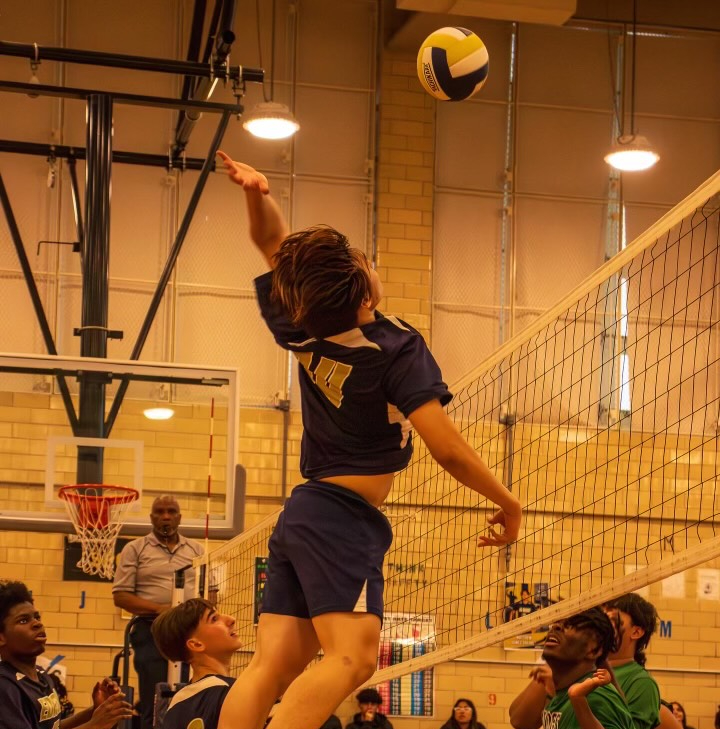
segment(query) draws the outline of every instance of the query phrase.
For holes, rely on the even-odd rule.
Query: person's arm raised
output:
[[[612,729],[601,722],[593,712],[590,706],[587,698],[590,693],[600,686],[606,685],[612,682],[613,676],[609,670],[605,669],[597,669],[593,675],[582,682],[573,684],[568,690],[568,695],[576,717],[580,729]]]
[[[517,539],[521,522],[521,503],[495,477],[486,465],[459,432],[437,399],[433,399],[417,408],[408,416],[413,427],[425,443],[434,459],[457,480],[461,483],[484,496],[496,504],[500,508],[488,521],[490,525],[489,534],[479,538],[479,546],[490,546],[507,544]],[[505,530],[501,533],[494,529],[492,525],[501,525]]]
[[[509,708],[509,718],[511,726],[515,729],[538,729],[542,724],[542,714],[550,695],[554,695],[554,685],[552,679],[552,674],[548,666],[544,665],[535,667],[530,674],[532,680],[524,690],[514,699]]]
[[[270,268],[274,268],[274,255],[277,251],[289,232],[284,216],[277,203],[270,194],[268,181],[264,175],[248,165],[233,160],[224,152],[218,150],[218,155],[222,160],[230,180],[245,190],[246,201],[249,218],[249,230],[251,238],[266,260]]]

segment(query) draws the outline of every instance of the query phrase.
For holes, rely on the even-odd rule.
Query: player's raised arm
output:
[[[289,232],[284,216],[277,203],[270,194],[268,181],[264,175],[248,165],[233,160],[224,152],[218,150],[218,155],[222,160],[230,181],[242,187],[245,192],[249,221],[249,230],[251,238],[266,260],[270,268],[274,268],[274,255]]]
[[[501,545],[517,540],[521,521],[521,505],[517,498],[498,481],[486,465],[459,432],[436,398],[417,408],[409,416],[409,420],[428,448],[434,459],[458,481],[494,502],[500,509],[488,520],[491,526],[489,535],[480,537],[479,542],[481,546]],[[492,525],[501,525],[505,530],[501,533],[494,529]]]
[[[587,699],[588,695],[598,687],[607,685],[612,682],[613,677],[611,672],[607,669],[597,669],[593,675],[583,681],[576,683],[569,687],[568,692],[568,696],[576,716],[577,721],[581,729],[609,729],[598,718],[593,712]]]
[[[542,725],[542,713],[548,701],[548,693],[543,683],[534,678],[526,688],[513,700],[509,708],[509,720],[513,729],[539,729]]]

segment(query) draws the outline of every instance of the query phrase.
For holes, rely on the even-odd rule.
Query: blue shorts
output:
[[[392,530],[385,515],[356,493],[337,485],[324,482],[309,481],[294,488],[269,541],[269,562],[261,612],[308,618],[331,612],[365,612],[375,614],[382,619],[384,579],[382,569],[383,559],[392,541]]]

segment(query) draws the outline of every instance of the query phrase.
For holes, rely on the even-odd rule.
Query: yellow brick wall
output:
[[[414,61],[405,57],[388,54],[383,64],[381,86],[383,90],[380,112],[380,133],[377,202],[377,263],[385,294],[383,310],[400,317],[420,331],[430,341],[430,300],[433,216],[434,142],[434,101],[418,86]]]

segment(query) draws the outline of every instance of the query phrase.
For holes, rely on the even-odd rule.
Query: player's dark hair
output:
[[[31,593],[24,583],[17,581],[12,581],[0,580],[0,632],[4,632],[5,628],[5,621],[12,608],[21,603],[34,603],[33,598]]]
[[[357,324],[357,312],[362,303],[371,296],[371,284],[367,260],[360,250],[351,248],[346,237],[330,226],[315,226],[288,236],[274,256],[274,268],[272,282],[272,299],[280,305],[295,326],[299,326],[312,337],[323,338],[355,328]]]
[[[201,598],[192,598],[160,614],[152,623],[151,630],[156,646],[162,655],[168,660],[188,662],[193,657],[186,644],[186,643],[198,626],[206,611],[214,609],[210,602]]]
[[[458,698],[455,702],[450,717],[440,729],[460,729],[460,725],[455,716],[455,708],[461,703],[466,703],[471,710],[471,720],[468,729],[487,729],[482,723],[478,721],[476,708],[474,704],[470,699],[464,698]]]
[[[615,609],[628,615],[633,626],[640,627],[645,633],[636,641],[634,658],[636,662],[643,666],[646,662],[645,651],[657,626],[658,620],[657,610],[652,604],[636,593],[628,593],[613,600],[605,605],[605,609]]]
[[[365,688],[358,692],[355,699],[360,703],[370,703],[380,705],[382,705],[382,698],[380,694],[376,689],[370,688]]]
[[[598,654],[595,659],[596,665],[604,664],[609,653],[615,650],[617,641],[616,631],[608,615],[600,607],[593,607],[569,618],[564,621],[564,625],[579,631],[584,631],[593,633],[596,639]]]

